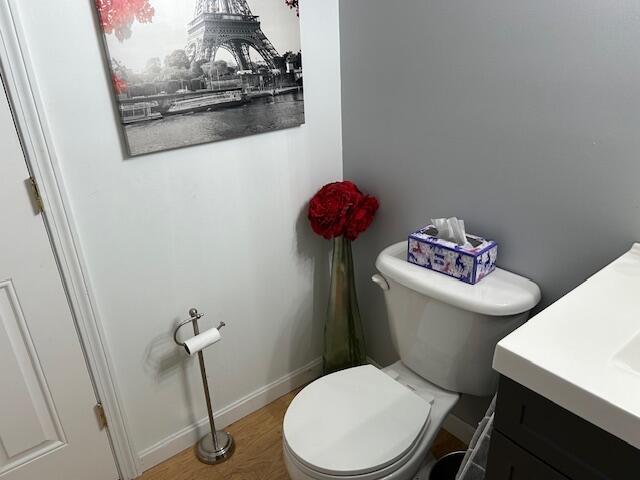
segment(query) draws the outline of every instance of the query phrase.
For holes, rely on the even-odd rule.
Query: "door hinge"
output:
[[[95,405],[94,410],[95,413],[97,418],[100,429],[102,430],[108,427],[108,424],[106,416],[103,405],[100,402]]]
[[[44,212],[44,204],[36,181],[34,177],[28,177],[27,182],[31,195],[32,202],[35,213],[39,214]]]

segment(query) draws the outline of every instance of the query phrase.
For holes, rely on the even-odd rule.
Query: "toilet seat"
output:
[[[411,459],[418,445],[422,444],[429,426],[431,404],[408,388],[373,366],[367,365],[337,372],[317,380],[301,391],[288,408],[283,425],[283,434],[285,450],[294,461],[316,478],[333,477],[369,477],[378,478],[375,472],[394,471]]]

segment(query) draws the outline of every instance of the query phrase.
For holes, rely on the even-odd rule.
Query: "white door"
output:
[[[106,431],[100,429],[94,410],[96,399],[81,347],[42,217],[35,214],[25,181],[29,175],[4,90],[0,87],[0,480],[113,480],[118,478]]]

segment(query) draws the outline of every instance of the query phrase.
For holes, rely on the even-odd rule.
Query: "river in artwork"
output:
[[[137,155],[191,145],[240,137],[298,126],[304,123],[304,92],[292,92],[279,95],[253,99],[248,104],[219,110],[166,116],[162,119],[125,126],[124,132],[132,155]]]

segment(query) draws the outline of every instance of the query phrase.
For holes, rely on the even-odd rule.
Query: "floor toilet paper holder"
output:
[[[203,354],[202,350],[197,352],[207,407],[210,428],[211,432],[205,435],[197,444],[196,453],[197,457],[201,462],[212,465],[220,463],[225,461],[231,457],[235,448],[235,444],[232,436],[228,432],[216,429],[212,406],[211,396],[208,384]],[[193,325],[194,336],[200,335],[198,320],[205,316],[195,308],[189,309],[189,318],[181,322],[174,330],[174,340],[176,344],[185,347],[185,343],[180,341],[177,336],[180,329],[190,323]],[[218,327],[218,330],[227,325],[221,321]]]

